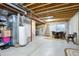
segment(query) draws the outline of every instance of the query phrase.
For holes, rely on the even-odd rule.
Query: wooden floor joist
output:
[[[66,7],[56,9],[45,11],[37,13],[37,14],[41,14],[50,12],[54,12],[60,10],[60,11],[64,9],[73,8],[78,6],[79,8],[79,4],[75,5],[74,5]]]
[[[50,4],[52,3],[46,3],[48,4],[44,4],[37,7],[31,8],[32,10],[45,6]]]
[[[35,11],[35,13],[38,13],[39,11],[48,10],[46,9],[50,9],[53,8],[51,9],[58,7],[63,6],[68,4],[58,4],[60,5],[56,5],[51,7],[45,8]]]
[[[41,18],[40,19],[47,16],[47,17],[50,16],[55,16],[53,17],[58,19],[59,18],[68,18],[67,14],[70,15],[72,15],[68,17],[71,18],[71,16],[73,16],[77,11],[78,13],[79,7],[79,3],[49,3],[45,4],[47,3],[43,3],[39,4],[37,3],[35,4],[29,6],[29,7],[35,15],[39,17],[37,18]],[[27,5],[28,5],[27,3],[26,7]],[[58,15],[59,15],[59,16],[58,17]],[[62,15],[63,15],[63,16],[62,17]],[[43,20],[44,20],[44,19],[43,18]],[[27,8],[28,8],[28,7],[27,7]]]
[[[27,7],[32,5],[36,3],[28,3],[30,4],[24,6],[22,7]]]

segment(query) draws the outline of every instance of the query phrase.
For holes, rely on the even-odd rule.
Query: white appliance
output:
[[[27,44],[28,42],[29,44],[30,38],[29,40],[31,28],[30,24],[30,20],[28,20],[28,18],[24,16],[19,16],[21,17],[19,23],[20,21],[19,30],[19,45],[23,46]]]
[[[27,41],[26,40],[25,31],[25,27],[23,26],[19,26],[19,45],[23,46],[26,45]]]
[[[30,26],[31,28],[30,24],[26,24],[24,25],[25,29],[25,35],[27,43],[31,42],[30,41],[30,38],[31,34],[30,36],[31,32],[30,33],[31,29]]]

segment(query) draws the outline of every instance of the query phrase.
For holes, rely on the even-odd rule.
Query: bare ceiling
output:
[[[44,17],[53,16],[53,19],[57,19],[53,21],[57,21],[57,20],[59,21],[60,20],[61,21],[62,20],[62,21],[68,21],[76,12],[79,11],[79,3],[25,3],[23,5],[24,8],[27,8],[30,9],[32,11],[32,13],[34,13],[36,16],[38,16],[40,19]],[[58,19],[60,19],[58,20]],[[63,20],[62,20],[63,19]]]

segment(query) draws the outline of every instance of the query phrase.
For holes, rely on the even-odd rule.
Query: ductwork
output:
[[[25,14],[27,14],[28,10],[29,12],[30,10],[23,8],[23,5],[18,3],[5,3],[8,5],[21,11]]]

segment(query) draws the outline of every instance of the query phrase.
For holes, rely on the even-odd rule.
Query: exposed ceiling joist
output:
[[[53,22],[58,22],[63,21],[67,21],[71,18],[58,18],[54,19],[51,19],[53,20],[48,22],[48,23]]]
[[[74,12],[75,11],[76,13],[76,10],[79,10],[79,7],[75,7],[73,8],[66,9],[59,11],[58,11],[55,13],[59,12],[63,12],[67,11],[70,12]]]
[[[67,9],[59,11],[54,12],[52,13],[56,13],[60,12],[60,13],[64,12],[68,12],[73,13],[78,11],[79,9],[79,8],[72,8],[74,9],[71,8],[69,9]]]
[[[46,13],[51,12],[55,12],[59,10],[64,10],[70,8],[77,7],[78,6],[79,8],[79,4],[75,5],[74,5],[61,8],[50,10],[45,11],[37,13],[36,14],[36,15]]]
[[[36,3],[30,3],[30,4],[23,6],[26,7],[30,6]]]
[[[77,9],[76,7],[74,8],[72,10],[72,8],[59,11],[46,13],[40,14],[39,17],[43,16],[44,15],[48,15],[53,14],[51,15],[55,14],[59,14],[58,13],[62,14],[63,12],[65,14],[70,13],[68,14],[72,13],[76,13],[79,9],[79,6]]]
[[[41,3],[37,4],[39,3],[35,4],[37,3],[34,4],[27,7],[28,8],[33,11],[32,13],[36,16],[35,20],[37,17],[38,20],[43,20],[44,21],[47,20],[42,18],[47,17],[53,16],[52,21],[54,19],[53,23],[54,22],[64,21],[68,21],[75,13],[79,11],[79,3],[54,3],[56,4],[52,3],[47,4],[49,3]],[[28,4],[27,2],[26,7]],[[41,23],[40,22],[40,24],[41,24]],[[42,22],[42,21],[41,21],[41,22]]]
[[[0,8],[3,9],[11,11],[15,13],[19,13],[23,14],[23,12],[15,8],[13,8],[5,3],[0,3]]]
[[[68,4],[58,4],[60,5],[56,5],[51,7],[45,8],[38,10],[34,11],[36,12],[48,9],[58,7],[63,6]]]
[[[40,19],[33,14],[31,13],[30,12],[27,16],[33,20],[34,20],[41,23],[45,23],[45,21]]]
[[[52,3],[46,3],[48,4],[44,4],[37,7],[31,8],[32,10],[38,8],[51,4]]]
[[[61,18],[68,18],[72,17],[75,13],[75,12],[72,13],[68,12],[66,13],[55,13],[51,14],[53,13],[49,14],[44,14],[40,16],[40,19],[44,19],[44,17],[49,17],[48,15],[52,16],[54,17],[50,19]],[[45,15],[46,16],[44,16],[44,15]]]

